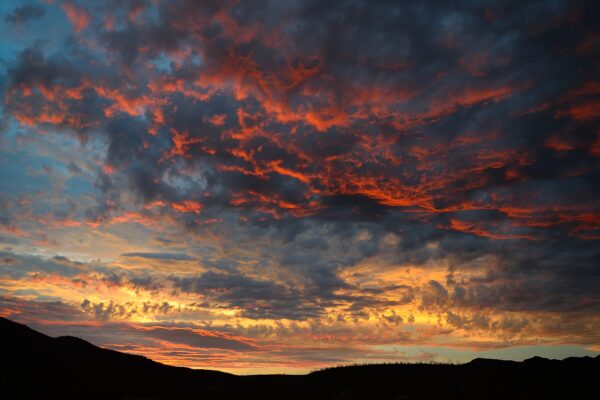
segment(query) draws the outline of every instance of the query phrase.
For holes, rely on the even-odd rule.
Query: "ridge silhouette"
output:
[[[600,357],[571,357],[560,361],[534,357],[521,362],[478,358],[466,364],[392,364],[360,365],[329,368],[299,376],[275,375],[238,376],[217,371],[193,369],[163,365],[144,357],[101,348],[76,337],[65,336],[53,338],[0,316],[0,397],[8,399],[283,399],[375,399],[591,399],[597,394],[596,381],[600,375]]]

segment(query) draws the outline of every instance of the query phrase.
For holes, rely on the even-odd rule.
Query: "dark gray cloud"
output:
[[[14,9],[12,12],[8,13],[3,17],[5,21],[13,24],[18,25],[24,24],[29,22],[43,17],[45,13],[45,7],[38,5],[24,5]]]
[[[163,253],[141,252],[132,252],[130,253],[123,253],[122,256],[127,257],[134,257],[152,259],[168,261],[190,261],[196,259],[184,253]]]
[[[301,288],[288,286],[265,279],[254,279],[238,273],[226,273],[209,271],[201,275],[187,278],[171,276],[174,287],[184,292],[198,294],[204,296],[212,302],[211,306],[218,307],[232,308],[240,310],[243,316],[250,318],[272,318],[305,319],[309,317],[319,315],[322,311],[323,304],[319,303],[328,301],[322,296],[312,299],[302,292]]]
[[[174,343],[187,345],[196,348],[226,349],[242,351],[248,351],[253,349],[253,346],[241,341],[225,336],[213,334],[209,332],[200,333],[191,329],[168,327],[151,327],[147,330],[143,330],[142,334],[149,337],[168,341]]]
[[[27,277],[30,274],[34,273],[56,274],[67,277],[71,277],[82,271],[86,265],[79,262],[72,261],[62,256],[57,256],[47,259],[41,257],[18,254],[8,251],[0,251],[0,274],[7,276],[19,278]]]

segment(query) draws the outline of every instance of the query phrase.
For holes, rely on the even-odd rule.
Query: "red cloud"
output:
[[[89,24],[91,20],[91,14],[85,8],[77,6],[70,2],[66,2],[61,5],[68,18],[73,25],[75,30],[79,32],[83,31]]]

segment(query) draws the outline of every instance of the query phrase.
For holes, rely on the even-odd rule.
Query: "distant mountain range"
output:
[[[360,399],[373,400],[392,399],[598,399],[598,382],[600,378],[600,357],[569,358],[559,361],[535,357],[521,362],[479,359],[461,365],[439,364],[389,364],[340,367],[327,369],[300,376],[274,375],[238,376],[216,371],[182,368],[163,365],[141,356],[131,355],[97,347],[81,339],[73,337],[52,338],[15,322],[0,317],[0,397],[6,399],[218,399],[303,399],[345,400]]]

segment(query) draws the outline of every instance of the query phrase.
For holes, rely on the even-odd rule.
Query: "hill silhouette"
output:
[[[600,357],[568,358],[560,361],[535,357],[521,362],[486,359],[477,359],[462,365],[440,364],[382,364],[329,368],[301,376],[272,375],[238,376],[216,371],[190,369],[163,365],[141,356],[127,354],[97,347],[81,339],[73,337],[52,338],[15,322],[0,317],[0,396],[9,399],[268,399],[324,399],[328,400],[357,399],[586,399],[594,397],[596,381],[600,375]]]

